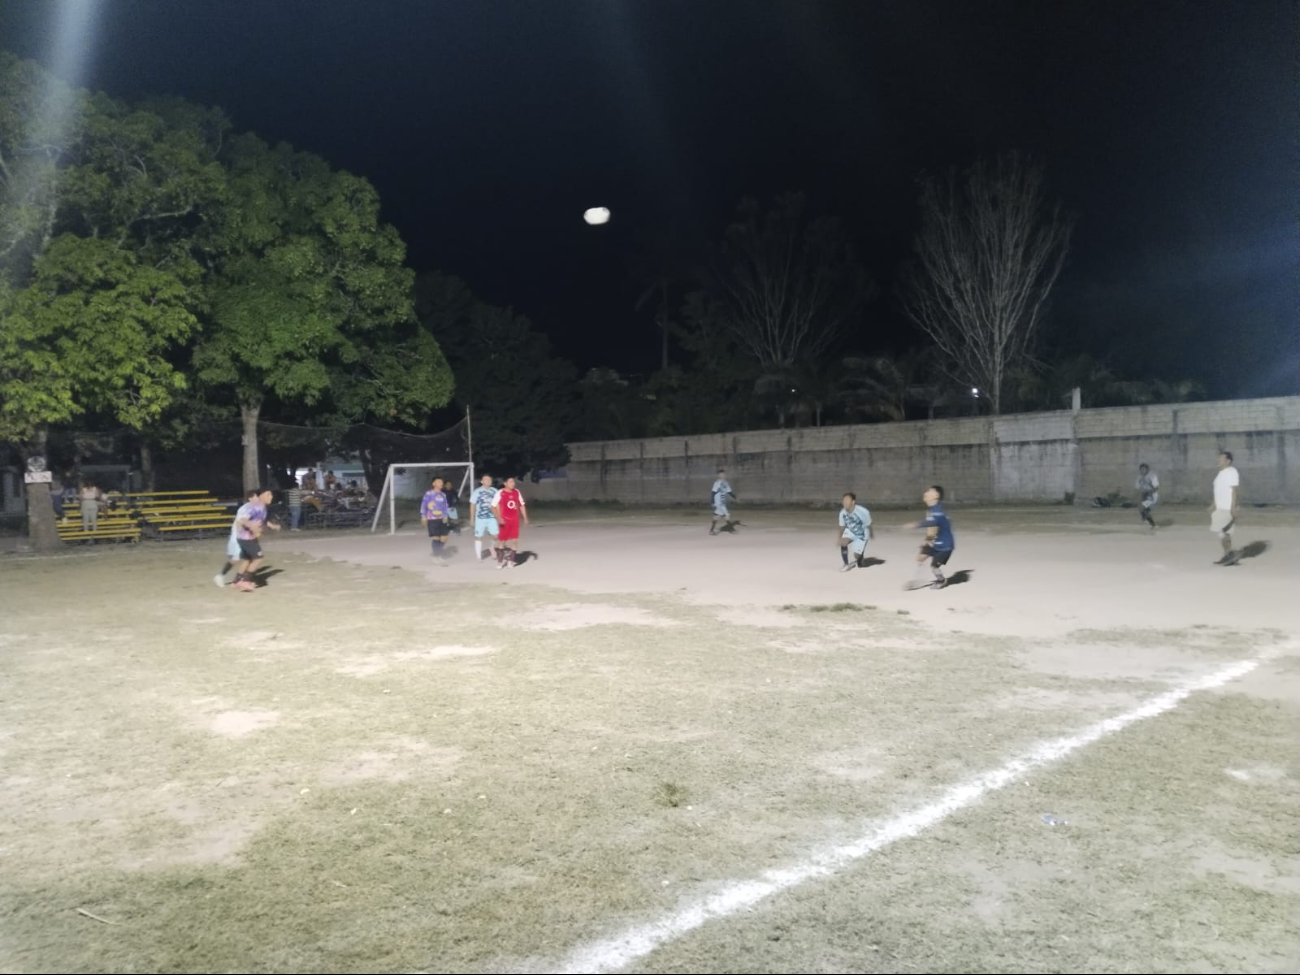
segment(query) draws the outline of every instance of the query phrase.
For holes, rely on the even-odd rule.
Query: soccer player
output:
[[[279,524],[268,520],[267,507],[272,502],[273,494],[270,489],[260,488],[249,493],[247,501],[237,511],[233,525],[234,537],[239,551],[238,574],[232,588],[242,591],[254,591],[257,587],[253,577],[264,559],[259,539],[265,528],[279,530]],[[225,567],[214,580],[220,585],[224,581]],[[232,552],[228,546],[228,555]]]
[[[1136,487],[1140,494],[1141,500],[1139,512],[1142,519],[1153,531],[1157,527],[1152,515],[1153,510],[1158,501],[1159,478],[1155,473],[1151,472],[1148,465],[1144,463],[1139,466],[1138,477],[1136,483]]]
[[[431,488],[423,495],[421,503],[421,520],[426,526],[428,535],[431,540],[432,556],[438,566],[446,566],[448,562],[444,553],[444,547],[449,535],[450,509],[443,489],[444,483],[442,478],[436,476],[431,483]]]
[[[1233,454],[1225,450],[1218,455],[1218,470],[1213,483],[1214,502],[1209,509],[1211,516],[1210,531],[1220,534],[1223,556],[1214,564],[1223,565],[1236,565],[1240,560],[1240,554],[1232,549],[1232,537],[1239,504],[1239,471],[1233,465]]]
[[[518,490],[515,478],[511,477],[505,480],[503,488],[497,495],[493,504],[492,511],[499,524],[498,536],[501,544],[498,554],[498,568],[508,568],[517,564],[520,532],[520,518],[526,526],[529,521],[523,494]]]
[[[493,512],[498,493],[494,486],[492,476],[484,474],[480,480],[480,486],[472,492],[470,502],[475,514],[474,529],[476,559],[481,561],[483,556],[483,537],[490,539],[492,552],[496,554],[499,546],[498,535],[500,526]]]
[[[841,572],[847,572],[861,564],[865,549],[871,537],[871,515],[867,508],[857,505],[855,493],[850,492],[843,495],[841,508],[838,521],[841,532],[839,540],[842,562]],[[853,562],[848,556],[851,550],[854,556]]]
[[[942,567],[948,562],[955,547],[951,524],[942,505],[943,487],[933,484],[923,494],[923,500],[927,507],[927,518],[908,527],[926,529],[926,538],[917,557],[917,569],[912,579],[904,588],[917,589],[926,585],[922,577],[928,559],[935,580],[929,584],[932,589],[943,589],[947,584]]]
[[[711,490],[711,500],[713,508],[713,518],[710,529],[709,534],[716,535],[718,531],[718,519],[724,519],[724,530],[732,525],[729,517],[728,500],[736,498],[726,477],[725,469],[718,469],[716,478]]]

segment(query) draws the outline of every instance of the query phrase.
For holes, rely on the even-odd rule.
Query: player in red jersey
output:
[[[498,568],[506,568],[517,564],[521,517],[524,525],[528,525],[528,516],[524,499],[517,487],[516,479],[512,477],[506,479],[502,490],[497,494],[492,510],[499,523],[499,541],[502,547],[498,551]]]

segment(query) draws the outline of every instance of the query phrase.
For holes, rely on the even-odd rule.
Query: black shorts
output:
[[[952,555],[953,549],[937,551],[930,545],[924,545],[921,549],[921,555],[931,557],[933,566],[941,566],[946,565]]]
[[[428,536],[432,538],[444,537],[450,534],[450,530],[449,523],[445,520],[428,519],[427,526]]]
[[[263,558],[263,554],[260,545],[260,540],[256,539],[237,539],[238,544],[243,558],[250,561]]]

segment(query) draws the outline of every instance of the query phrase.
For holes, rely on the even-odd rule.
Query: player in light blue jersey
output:
[[[843,495],[841,508],[838,521],[841,532],[839,539],[842,562],[841,572],[849,572],[852,568],[861,566],[864,553],[872,533],[871,527],[872,519],[868,509],[857,504],[855,493],[849,492]],[[850,551],[855,558],[850,560]]]
[[[480,480],[480,486],[473,491],[470,498],[470,503],[474,513],[474,527],[476,560],[481,561],[483,557],[483,538],[487,537],[491,542],[492,551],[495,555],[498,548],[499,524],[493,512],[499,492],[493,487],[493,477],[485,474]]]
[[[729,517],[728,501],[736,498],[726,477],[725,469],[718,469],[716,478],[711,490],[711,500],[713,511],[713,518],[710,529],[709,534],[715,536],[718,532],[718,522],[720,518],[724,521],[722,530],[730,530],[733,524]]]

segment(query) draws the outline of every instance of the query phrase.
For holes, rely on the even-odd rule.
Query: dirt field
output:
[[[1292,972],[1300,953],[1300,743],[1299,520],[1294,512],[1250,509],[1238,537],[1253,556],[1223,569],[1202,509],[1169,509],[1154,536],[1131,511],[1049,508],[953,511],[960,585],[904,593],[919,535],[900,528],[915,512],[878,512],[873,566],[840,574],[833,511],[751,511],[737,534],[707,537],[707,513],[538,510],[523,545],[536,556],[506,572],[474,563],[467,534],[451,567],[435,568],[419,533],[270,535],[265,587],[248,595],[213,586],[223,542],[76,549],[47,560],[16,553],[0,558],[0,776],[7,814],[0,821],[0,971],[9,972],[590,972]]]

